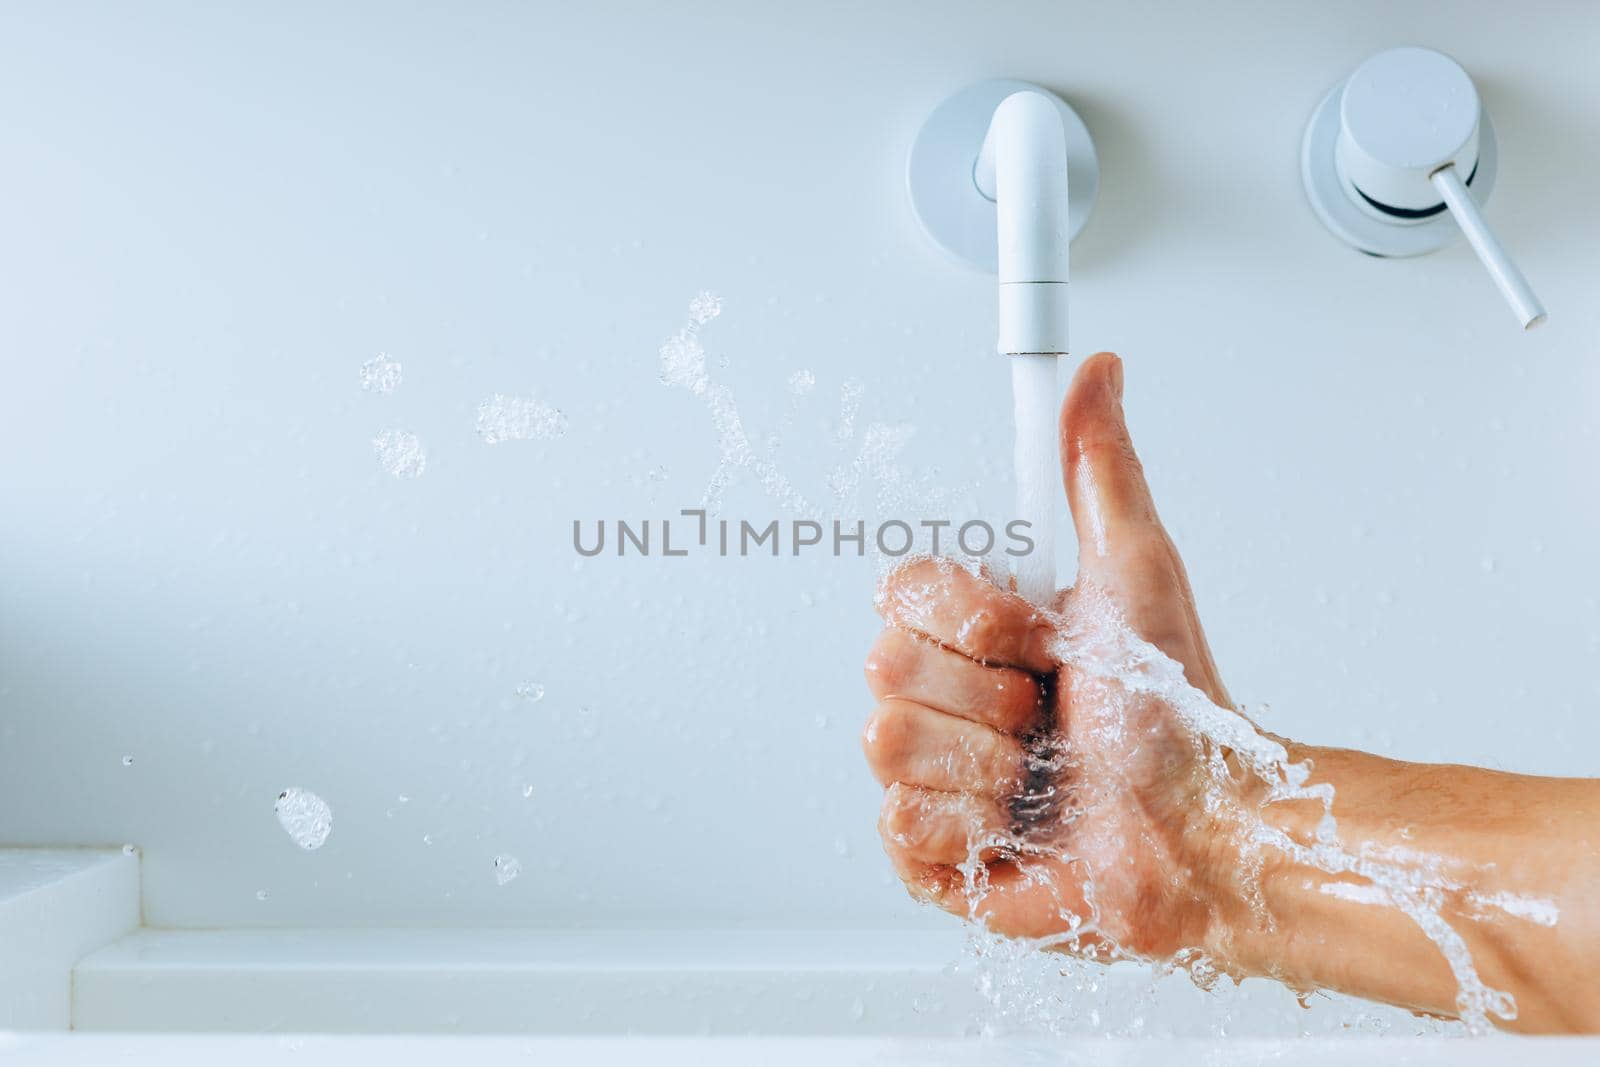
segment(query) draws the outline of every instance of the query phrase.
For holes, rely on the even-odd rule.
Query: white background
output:
[[[1059,90],[1082,112],[1102,156],[1101,200],[1074,252],[1074,345],[1123,353],[1133,433],[1192,577],[1228,686],[1279,733],[1406,756],[1560,774],[1599,773],[1600,517],[1596,502],[1600,231],[1600,11],[1587,4],[960,4],[262,5],[251,15],[210,6],[6,4],[0,22],[0,844],[138,843],[145,852],[146,921],[160,925],[424,923],[861,925],[925,922],[888,875],[873,832],[878,795],[855,741],[868,705],[859,665],[875,630],[870,560],[576,559],[571,520],[658,516],[698,502],[717,463],[716,437],[703,404],[658,382],[657,351],[701,288],[726,302],[704,338],[758,441],[784,418],[789,375],[809,368],[818,384],[785,436],[781,466],[816,499],[871,422],[917,426],[904,467],[992,512],[1009,500],[1009,378],[992,349],[994,281],[944,261],[911,218],[902,171],[911,136],[943,95],[984,76],[1029,77]],[[1372,51],[1411,42],[1453,53],[1475,77],[1501,137],[1500,179],[1487,213],[1551,309],[1548,325],[1523,337],[1464,245],[1415,261],[1375,261],[1338,244],[1311,216],[1297,174],[1301,130],[1320,96]],[[484,445],[473,430],[476,405],[494,392],[541,397],[571,420],[561,440]],[[275,822],[273,799],[289,785],[321,793],[336,815],[326,847],[302,853]],[[390,426],[420,435],[429,466],[414,482],[384,474],[369,442]],[[381,350],[404,364],[404,384],[389,397],[361,391],[358,367]],[[726,514],[763,519],[782,514],[747,475],[727,493]],[[852,378],[865,388],[855,437],[839,445],[839,390]],[[523,876],[497,887],[492,857],[518,855]],[[530,680],[547,687],[538,704],[513,695]]]

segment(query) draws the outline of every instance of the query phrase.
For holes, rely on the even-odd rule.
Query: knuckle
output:
[[[900,691],[915,677],[921,657],[921,650],[916,640],[902,630],[886,629],[880,636],[869,653],[865,667],[869,687],[875,694],[884,695]]]
[[[920,821],[917,806],[904,789],[895,784],[889,788],[880,811],[878,826],[880,834],[888,844],[904,848],[916,844]]]
[[[963,913],[956,905],[962,902],[952,894],[952,873],[944,869],[920,864],[898,871],[901,881],[909,895],[920,902],[936,905],[958,915]]]
[[[1136,468],[1139,462],[1130,440],[1121,433],[1102,432],[1077,438],[1073,442],[1073,453],[1081,459],[1111,465],[1133,464]]]
[[[926,558],[916,558],[903,563],[890,572],[883,580],[880,587],[883,602],[892,605],[898,603],[908,596],[924,596],[938,583],[940,576],[933,560]]]
[[[981,659],[993,655],[1002,648],[1007,636],[1007,627],[1004,619],[996,611],[980,606],[965,617],[957,634],[960,647]]]
[[[869,716],[862,735],[863,749],[869,764],[880,778],[891,777],[894,771],[901,766],[910,748],[914,727],[906,705],[892,701],[885,701]]]

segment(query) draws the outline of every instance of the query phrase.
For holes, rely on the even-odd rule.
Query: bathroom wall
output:
[[[571,521],[665,516],[700,503],[719,462],[717,431],[705,400],[660,382],[658,352],[703,289],[724,301],[700,334],[753,442],[782,434],[775,467],[819,510],[876,507],[882,478],[836,501],[828,478],[851,469],[871,426],[916,428],[888,481],[912,516],[942,487],[940,507],[1003,514],[1009,495],[1009,380],[993,354],[994,281],[945,261],[911,217],[902,171],[911,136],[943,95],[985,76],[1029,77],[1066,94],[1091,127],[1104,165],[1099,205],[1074,251],[1074,344],[1124,355],[1131,424],[1231,689],[1274,731],[1317,741],[1550,774],[1600,774],[1600,508],[1595,461],[1600,451],[1600,215],[1589,208],[1600,163],[1600,10],[1586,3],[875,4],[4,5],[0,28],[0,844],[136,844],[144,851],[145,920],[171,926],[411,923],[896,925],[942,921],[913,909],[890,876],[874,838],[877,791],[857,753],[874,563],[852,558],[578,557]],[[1549,324],[1524,337],[1465,246],[1410,262],[1370,260],[1328,236],[1303,201],[1297,167],[1302,128],[1321,95],[1370,52],[1406,42],[1448,50],[1474,75],[1500,134],[1502,170],[1488,213],[1551,309]],[[559,407],[564,435],[488,444],[476,430],[478,404],[498,393]],[[274,798],[291,785],[325,797],[335,821],[324,848],[300,850],[274,818]],[[763,521],[789,513],[744,469],[722,497],[723,514]],[[371,443],[389,429],[415,434],[427,453],[420,477],[391,477]],[[404,367],[392,393],[362,389],[361,366],[382,352]],[[498,885],[500,854],[518,858],[521,877]]]

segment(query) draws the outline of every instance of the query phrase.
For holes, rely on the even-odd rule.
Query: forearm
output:
[[[1527,777],[1468,767],[1403,763],[1348,750],[1295,748],[1292,756],[1314,762],[1313,781],[1335,785],[1334,815],[1344,850],[1373,863],[1422,872],[1425,899],[1463,940],[1485,985],[1514,996],[1518,1013],[1511,1029],[1545,1032],[1600,1029],[1600,783],[1588,780]],[[1457,982],[1442,952],[1381,888],[1357,874],[1330,875],[1266,846],[1259,885],[1274,922],[1269,930],[1250,920],[1235,923],[1219,938],[1230,963],[1240,973],[1271,975],[1300,988],[1326,988],[1448,1017],[1456,1014]],[[1299,802],[1266,806],[1268,825],[1309,846],[1320,807]]]

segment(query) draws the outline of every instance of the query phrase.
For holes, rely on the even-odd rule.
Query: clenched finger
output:
[[[1033,675],[1015,668],[987,666],[908,631],[891,627],[882,633],[867,658],[866,673],[869,689],[878,700],[899,697],[1012,734],[1025,734],[1037,725],[1040,714],[1040,685]]]
[[[879,613],[892,625],[918,632],[965,656],[987,664],[1015,667],[1041,674],[1055,670],[1056,662],[1048,652],[1056,635],[1050,620],[1022,598],[997,586],[948,559],[929,558],[911,562],[891,573],[880,586],[878,600]]]
[[[1002,799],[1021,792],[1025,783],[1025,754],[1021,742],[986,725],[971,722],[907,700],[892,698],[883,701],[869,718],[861,739],[870,768],[882,785],[898,782],[950,792],[972,793]]]
[[[972,858],[987,859],[1004,852],[1012,842],[1006,811],[993,799],[964,794],[947,793],[896,783],[887,788],[880,814],[879,829],[886,849],[900,851],[915,861],[932,864],[957,864]]]

